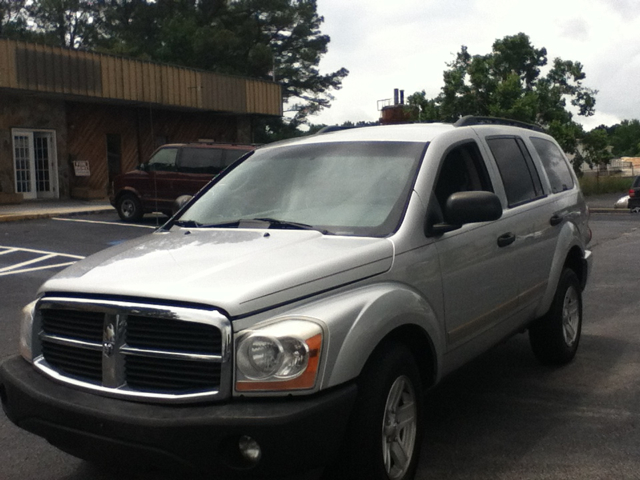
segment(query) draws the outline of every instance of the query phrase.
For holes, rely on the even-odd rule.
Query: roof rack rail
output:
[[[524,128],[540,132],[545,133],[544,129],[538,125],[528,123],[510,119],[496,117],[467,115],[457,120],[454,124],[455,127],[481,125],[503,125]]]
[[[335,131],[345,130],[353,128],[355,128],[355,126],[344,126],[333,125],[329,126],[325,126],[315,133],[319,135],[332,132]]]

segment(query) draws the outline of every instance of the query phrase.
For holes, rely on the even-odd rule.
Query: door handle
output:
[[[499,247],[504,247],[509,245],[513,243],[516,239],[516,235],[513,233],[509,232],[504,234],[499,237],[498,236],[497,242]]]
[[[556,226],[560,224],[562,222],[563,218],[563,217],[557,214],[555,214],[550,218],[549,222],[551,226]]]

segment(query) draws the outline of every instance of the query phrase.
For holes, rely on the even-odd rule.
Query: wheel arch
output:
[[[587,267],[586,263],[584,259],[584,252],[578,246],[574,246],[568,253],[566,259],[564,263],[563,268],[568,268],[572,269],[578,278],[582,291],[585,288],[588,275]]]
[[[125,187],[118,191],[115,197],[115,202],[117,206],[118,201],[119,202],[123,195],[128,194],[132,194],[136,196],[141,203],[142,203],[142,199],[140,194],[135,188],[129,187]]]
[[[409,348],[416,360],[425,389],[431,387],[438,381],[442,357],[445,347],[442,329],[437,316],[423,296],[403,285],[387,284],[376,286],[369,290],[355,303],[360,305],[349,316],[354,315],[348,328],[336,336],[332,335],[329,343],[328,362],[323,381],[323,388],[331,387],[358,378],[366,364],[382,346],[394,341],[401,342]]]
[[[407,345],[416,361],[420,374],[424,390],[427,390],[436,384],[438,378],[437,373],[438,363],[434,345],[428,334],[420,327],[414,324],[406,324],[393,330],[382,339],[375,348],[370,357],[374,356],[378,350],[382,349],[386,344],[395,342]]]
[[[556,249],[549,273],[549,279],[545,293],[536,313],[537,318],[547,313],[551,305],[562,273],[565,268],[571,268],[575,273],[583,290],[589,273],[585,256],[585,247],[577,241],[578,235],[577,227],[568,221],[559,236],[556,246]]]

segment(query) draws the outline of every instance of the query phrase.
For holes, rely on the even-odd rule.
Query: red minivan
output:
[[[175,199],[183,195],[193,195],[224,169],[246,153],[252,151],[256,147],[249,145],[209,143],[194,143],[190,144],[167,144],[157,149],[147,163],[140,164],[137,169],[117,176],[114,180],[110,201],[123,221],[130,222],[140,220],[144,213],[161,212],[170,217]]]

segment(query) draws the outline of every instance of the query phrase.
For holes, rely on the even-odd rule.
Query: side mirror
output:
[[[186,204],[194,197],[190,195],[182,195],[175,200],[172,206],[172,214],[174,215]]]
[[[498,197],[493,192],[479,191],[470,191],[466,192],[458,192],[451,195],[447,200],[444,213],[445,218],[447,222],[460,225],[479,222],[492,221],[499,219],[502,215],[502,206]]]
[[[444,222],[432,225],[429,229],[430,235],[440,235],[444,233],[458,229],[465,224],[498,220],[502,215],[502,206],[499,198],[493,192],[479,191],[466,191],[452,194],[447,200],[446,204],[443,211]]]

